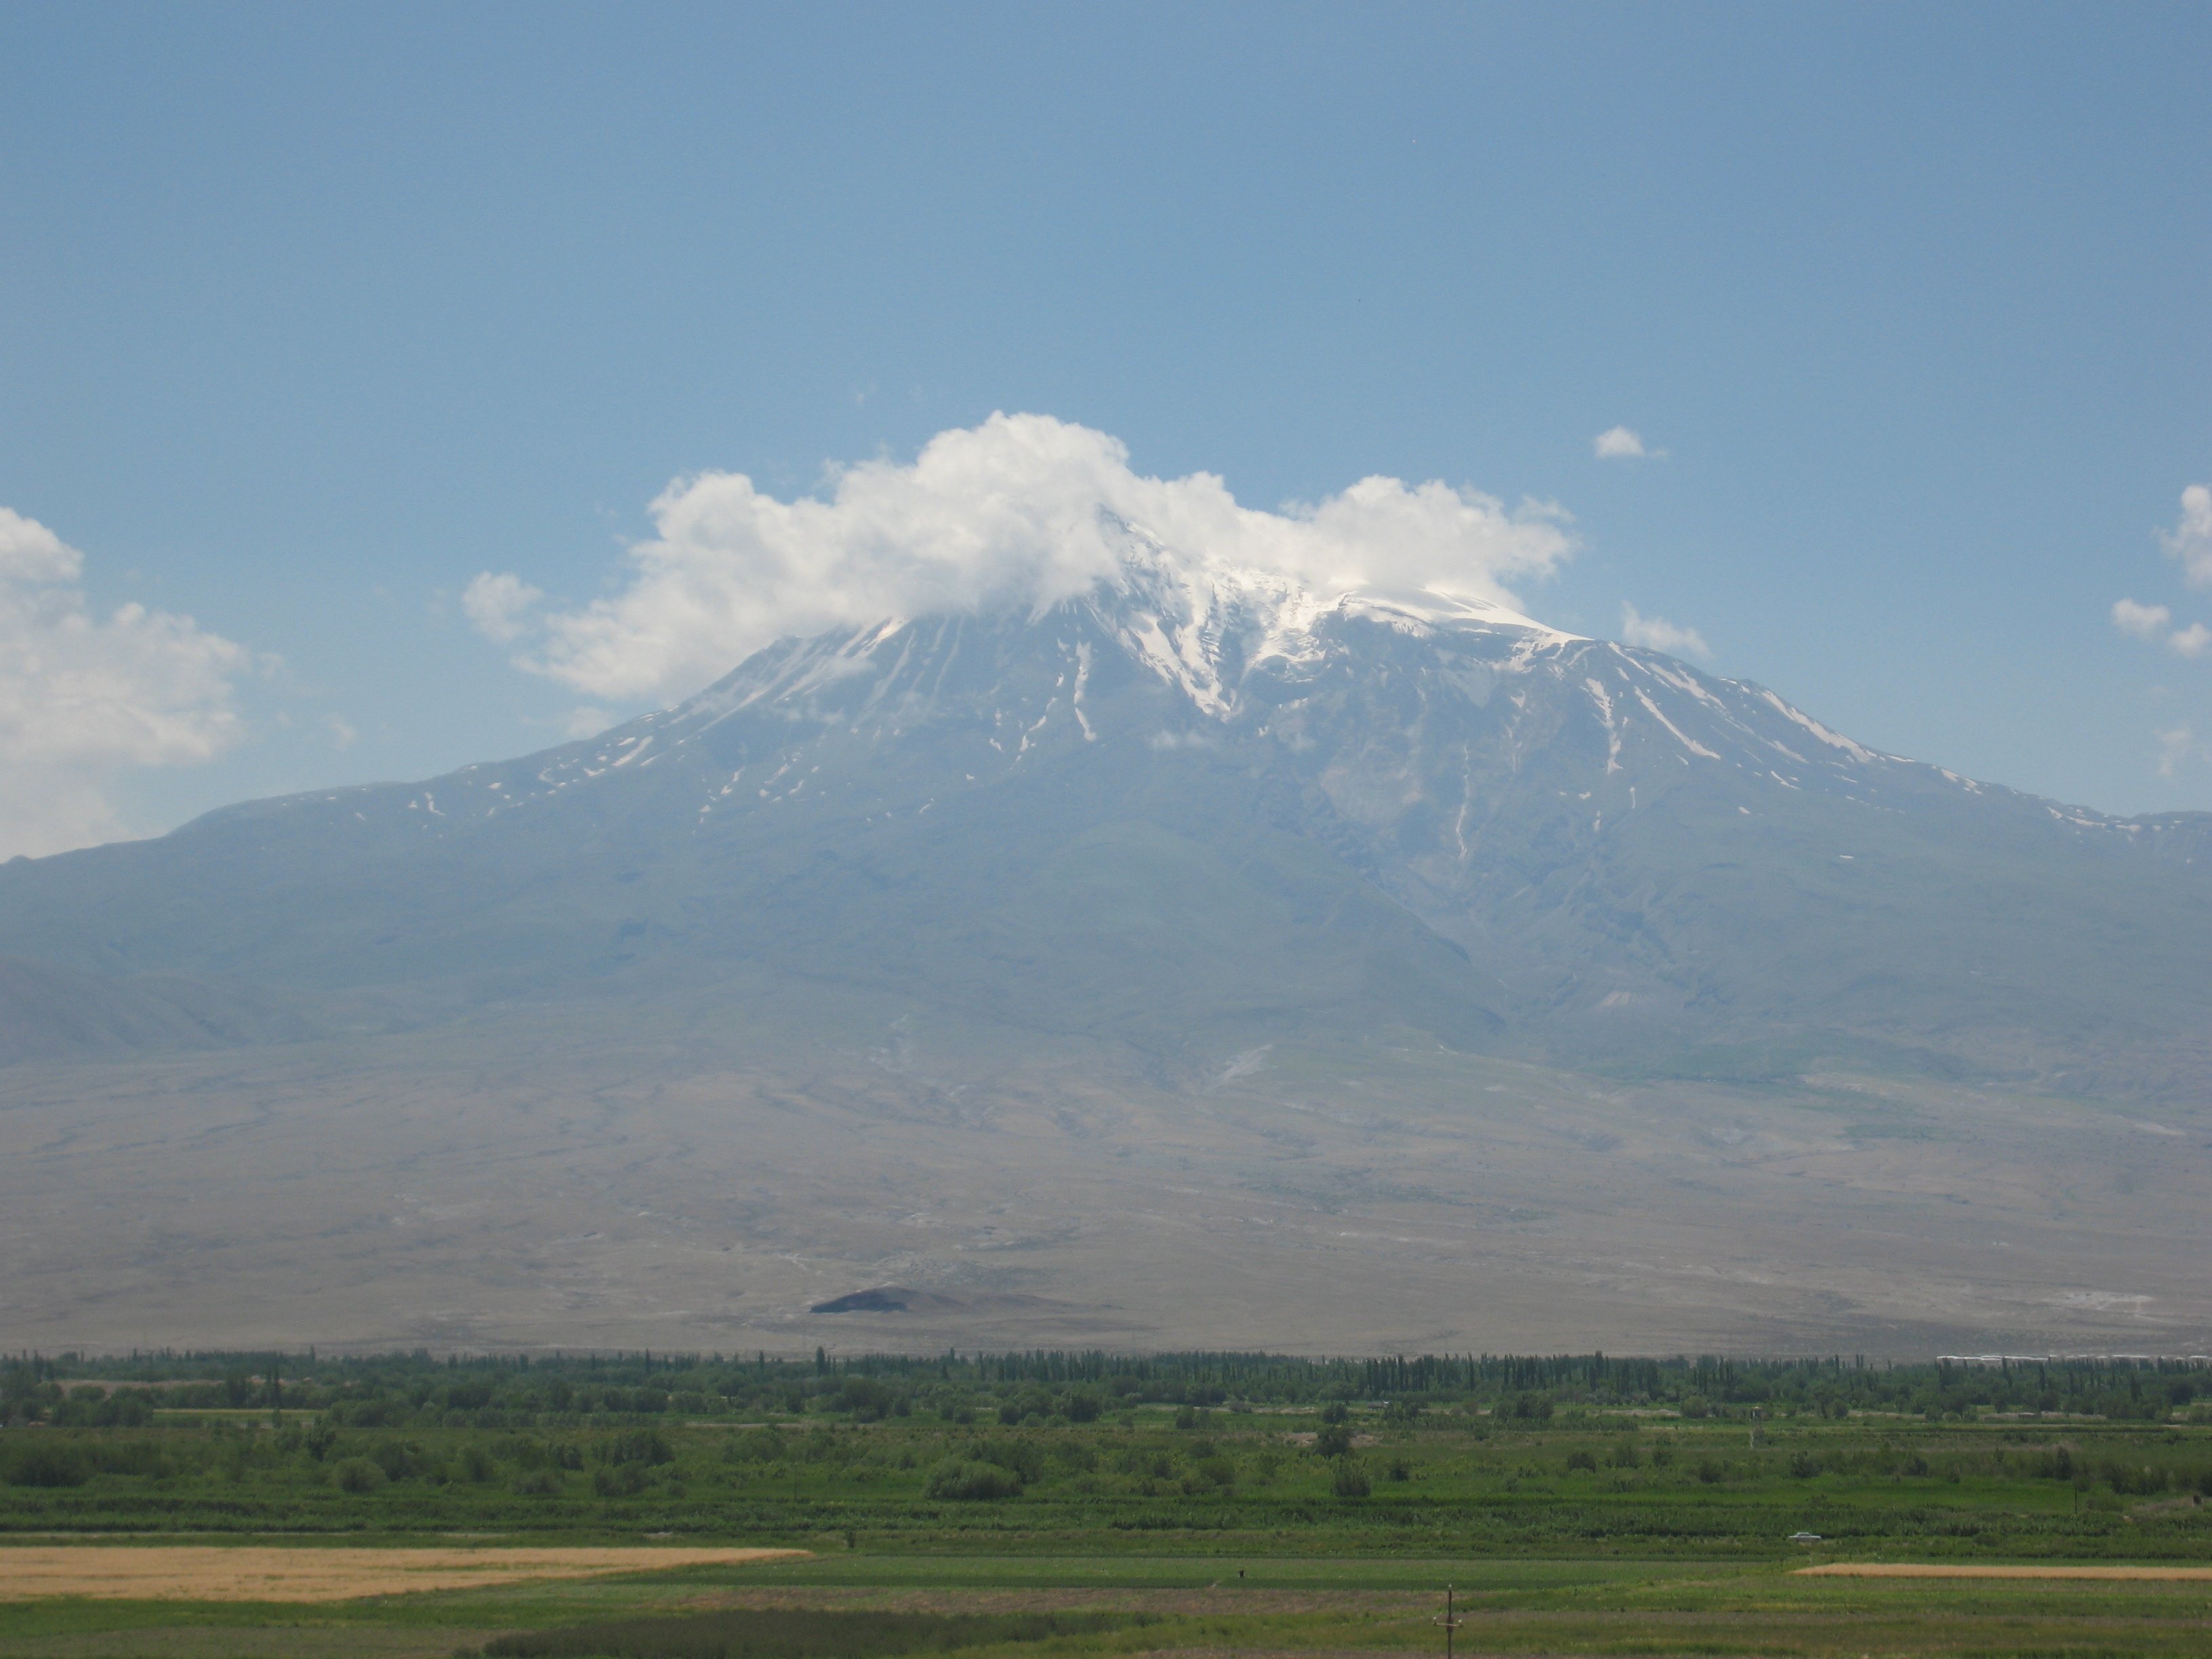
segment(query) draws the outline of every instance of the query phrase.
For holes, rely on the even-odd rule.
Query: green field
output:
[[[1823,1561],[2212,1564],[2212,1433],[2189,1364],[1925,1366],[1559,1359],[1323,1363],[1238,1356],[1029,1356],[806,1363],[631,1358],[534,1363],[217,1356],[21,1362],[6,1372],[0,1474],[0,1548],[280,1541],[307,1548],[471,1542],[797,1545],[812,1559],[507,1589],[426,1592],[313,1607],[58,1599],[0,1603],[0,1655],[468,1653],[515,1633],[591,1625],[589,1635],[512,1652],[740,1653],[767,1659],[900,1652],[1442,1651],[1434,1617],[1448,1583],[1468,1607],[1462,1653],[2195,1654],[2212,1650],[2212,1582],[1894,1581],[1797,1577],[1791,1569]],[[900,1616],[802,1625],[790,1610]]]

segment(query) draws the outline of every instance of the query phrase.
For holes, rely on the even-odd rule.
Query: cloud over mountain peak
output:
[[[1195,569],[1258,569],[1323,590],[1366,586],[1426,588],[1519,608],[1508,583],[1547,575],[1573,551],[1566,514],[1545,502],[1506,503],[1473,489],[1371,476],[1322,501],[1268,511],[1241,506],[1218,476],[1203,472],[1167,480],[1133,471],[1125,445],[1108,434],[1042,415],[998,413],[975,427],[939,433],[910,463],[877,460],[830,468],[818,495],[779,501],[740,473],[710,472],[674,482],[651,506],[658,534],[628,550],[626,583],[616,595],[576,608],[548,607],[520,576],[485,572],[470,586],[468,611],[488,637],[518,645],[520,665],[603,697],[678,696],[696,690],[774,638],[888,617],[1051,604],[1080,592],[1119,568],[1121,524]]]

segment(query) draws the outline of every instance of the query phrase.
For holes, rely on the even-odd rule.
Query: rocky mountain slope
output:
[[[106,979],[158,973],[310,998],[325,1029],[379,1029],[523,1000],[643,997],[759,977],[898,996],[1026,1030],[1107,1038],[1190,1066],[1281,1036],[1408,1036],[1455,1048],[1657,1075],[1792,1076],[1827,1061],[2130,1097],[2203,1099],[2212,1069],[2212,844],[2203,814],[2124,821],[2033,798],[1869,750],[1759,687],[1712,677],[1659,653],[1562,634],[1496,607],[1428,593],[1311,593],[1255,574],[1193,570],[1130,530],[1120,579],[1043,611],[904,618],[772,646],[691,700],[586,741],[423,782],[324,792],[227,809],[160,839],[0,867],[0,951]]]

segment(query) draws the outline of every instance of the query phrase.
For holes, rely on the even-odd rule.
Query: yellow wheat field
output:
[[[2053,1580],[2212,1581],[2212,1567],[2063,1565],[1987,1565],[1836,1563],[1796,1569],[1798,1576],[1915,1578],[1976,1578]]]
[[[532,1580],[568,1578],[805,1557],[804,1549],[667,1547],[410,1548],[139,1546],[0,1547],[0,1601],[52,1597],[318,1602],[393,1594],[502,1585]]]

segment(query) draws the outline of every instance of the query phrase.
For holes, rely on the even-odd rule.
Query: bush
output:
[[[1356,1461],[1346,1459],[1339,1465],[1333,1483],[1333,1491],[1337,1498],[1346,1499],[1360,1499],[1370,1496],[1372,1485],[1364,1468]]]
[[[891,1391],[878,1381],[865,1377],[848,1377],[843,1382],[833,1403],[833,1408],[848,1413],[863,1420],[878,1420],[889,1413],[892,1402]]]
[[[557,1474],[549,1468],[538,1468],[519,1475],[511,1484],[510,1489],[515,1495],[528,1497],[556,1496],[562,1490],[562,1483]]]
[[[783,1437],[779,1431],[770,1428],[759,1428],[743,1431],[726,1443],[723,1455],[726,1460],[734,1462],[773,1462],[781,1458],[784,1449]]]
[[[1346,1424],[1337,1422],[1327,1424],[1316,1433],[1314,1449],[1317,1455],[1326,1458],[1342,1457],[1352,1449],[1352,1431]]]
[[[672,1461],[673,1454],[665,1441],[654,1431],[640,1429],[618,1434],[611,1443],[610,1456],[614,1463],[664,1464]]]
[[[16,1454],[6,1465],[5,1478],[7,1484],[16,1486],[50,1488],[72,1487],[84,1484],[91,1472],[82,1459],[67,1447],[36,1444]]]
[[[634,1496],[643,1492],[648,1484],[648,1476],[644,1464],[633,1462],[593,1471],[593,1491],[599,1497]]]
[[[1021,1485],[1033,1483],[1042,1478],[1043,1468],[1043,1453],[1036,1443],[1027,1440],[992,1440],[979,1446],[974,1454],[976,1460],[995,1465],[1010,1472]]]
[[[354,1495],[362,1495],[374,1491],[386,1484],[387,1478],[383,1469],[376,1463],[362,1456],[343,1460],[336,1466],[334,1476],[340,1491]]]
[[[1565,1468],[1571,1472],[1584,1472],[1594,1473],[1598,1466],[1595,1454],[1587,1449],[1577,1449],[1568,1454],[1565,1462]]]
[[[994,1463],[972,1461],[950,1460],[933,1469],[927,1484],[927,1496],[934,1500],[983,1501],[1019,1498],[1024,1488],[1020,1478],[1012,1470]]]

